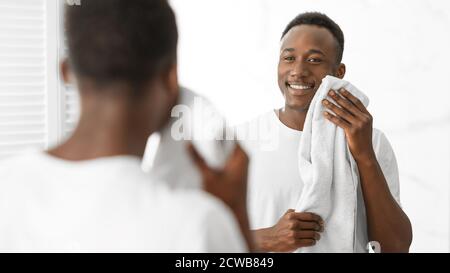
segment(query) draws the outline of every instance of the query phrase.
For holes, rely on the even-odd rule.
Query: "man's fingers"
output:
[[[297,231],[306,230],[322,232],[323,228],[320,224],[314,221],[300,221],[296,219],[290,222],[288,227],[289,227],[290,230]]]
[[[241,147],[237,144],[232,154],[229,158],[224,169],[225,172],[229,171],[234,172],[238,167],[244,169],[248,167],[249,159],[247,155]],[[211,170],[207,163],[199,153],[196,149],[192,143],[189,143],[187,147],[191,158],[196,166],[201,170],[199,171],[206,172]]]
[[[285,214],[285,215],[291,213],[292,213],[296,211],[293,209],[288,209],[286,213]]]
[[[296,239],[312,239],[317,241],[320,240],[321,237],[319,233],[315,231],[296,231],[294,235]]]
[[[323,226],[322,226],[318,223],[314,221],[297,221],[298,225],[300,230],[309,230],[321,232],[323,231]]]
[[[353,104],[350,100],[345,97],[340,95],[341,94],[333,90],[331,90],[328,94],[342,109],[346,109],[343,111],[345,111],[354,116],[357,116],[361,111],[358,107]],[[347,120],[350,121],[352,120]]]
[[[295,219],[301,221],[310,221],[318,223],[323,225],[323,221],[321,217],[315,214],[306,212],[298,213],[299,212],[295,212],[290,214],[291,219]]]
[[[349,129],[351,128],[351,124],[345,120],[328,112],[325,111],[324,114],[325,118],[332,122],[333,123],[337,126],[345,130]]]
[[[334,114],[339,116],[345,120],[350,123],[354,123],[356,119],[351,113],[344,109],[337,106],[333,103],[330,101],[325,99],[323,102],[324,106],[332,111]]]
[[[295,242],[297,242],[297,247],[307,247],[314,246],[316,244],[316,240],[310,239],[299,239]]]
[[[361,111],[367,114],[369,113],[367,110],[367,109],[362,102],[348,91],[347,90],[342,88],[341,90],[340,88],[340,93],[346,98],[350,101]]]

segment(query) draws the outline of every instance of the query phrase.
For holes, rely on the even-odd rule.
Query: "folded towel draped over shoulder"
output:
[[[355,237],[357,210],[357,188],[359,181],[359,176],[356,164],[349,150],[344,131],[326,119],[323,114],[326,109],[322,106],[322,101],[327,98],[329,91],[344,88],[358,98],[367,107],[369,103],[368,98],[349,82],[327,75],[323,80],[311,103],[305,122],[303,134],[299,148],[299,169],[304,185],[301,195],[296,207],[296,212],[310,212],[321,216],[325,223],[325,229],[316,245],[312,247],[300,248],[296,252],[355,252]]]

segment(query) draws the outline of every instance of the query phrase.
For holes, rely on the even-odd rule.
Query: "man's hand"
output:
[[[324,228],[324,222],[320,217],[314,214],[305,212],[306,213],[298,213],[291,209],[283,215],[276,225],[270,228],[262,229],[254,231],[253,233],[256,245],[256,250],[266,252],[291,252],[303,247],[307,247],[315,245],[318,240],[320,240],[320,236],[319,232],[323,232]]]
[[[215,196],[221,200],[233,210],[243,208],[241,207],[246,207],[247,193],[247,182],[249,159],[243,150],[237,145],[225,166],[223,170],[217,170],[210,168],[201,156],[196,150],[193,145],[189,145],[188,149],[195,164],[201,173],[203,181],[203,187],[205,191]]]
[[[361,101],[344,89],[340,89],[339,95],[336,91],[330,90],[329,95],[340,107],[325,99],[322,103],[334,114],[324,113],[326,118],[338,126],[344,129],[349,148],[358,166],[368,225],[367,229],[370,241],[376,241],[380,243],[382,248],[381,252],[408,252],[412,241],[412,228],[409,219],[391,194],[388,184],[381,168],[377,160],[372,144],[373,119]]]
[[[323,100],[323,105],[327,108],[332,111],[333,115],[325,111],[323,116],[336,125],[344,129],[349,148],[356,162],[370,162],[377,159],[376,158],[372,143],[373,118],[361,101],[345,89],[341,89],[339,92],[332,90],[329,92],[329,96],[339,105],[337,105],[327,99]]]
[[[250,251],[253,251],[253,243],[251,239],[247,209],[247,183],[249,159],[246,154],[238,144],[228,160],[225,166],[222,170],[218,170],[210,168],[201,156],[191,143],[188,147],[191,157],[201,174],[203,181],[203,187],[205,191],[213,195],[223,201],[233,212],[240,226],[241,231],[247,242]]]

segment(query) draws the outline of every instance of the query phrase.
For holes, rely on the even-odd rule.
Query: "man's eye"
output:
[[[309,57],[308,62],[314,63],[318,63],[322,62],[322,60],[317,58],[310,58]]]
[[[284,60],[290,62],[295,60],[295,58],[291,56],[287,56],[289,57],[284,57]]]

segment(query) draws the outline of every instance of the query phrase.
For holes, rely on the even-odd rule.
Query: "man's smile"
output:
[[[308,94],[313,91],[314,91],[315,84],[313,83],[292,82],[291,82],[287,82],[286,85],[289,91],[292,95],[300,96]]]

